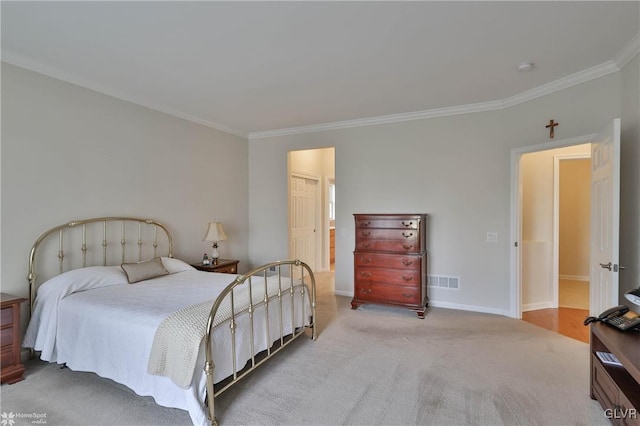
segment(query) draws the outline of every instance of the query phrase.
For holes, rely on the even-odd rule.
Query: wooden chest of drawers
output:
[[[427,287],[427,252],[426,248],[427,238],[427,214],[355,214],[354,289],[354,297],[351,303],[354,310],[362,303],[373,303],[402,306],[417,312],[418,318],[424,318],[424,313],[428,304]]]
[[[1,310],[0,321],[1,342],[0,346],[1,382],[11,384],[22,380],[25,369],[21,363],[20,354],[20,304],[27,299],[22,298],[5,293],[0,293]]]

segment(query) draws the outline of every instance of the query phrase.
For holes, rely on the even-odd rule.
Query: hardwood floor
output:
[[[531,323],[574,339],[587,343],[589,343],[589,327],[583,326],[583,322],[590,312],[584,309],[565,308],[561,307],[556,309],[546,309],[524,312],[522,319],[527,322]]]
[[[588,282],[580,281],[560,280],[559,285],[559,301],[560,307],[556,309],[550,308],[524,312],[522,319],[525,321],[580,341],[589,343],[589,327],[584,326],[583,322],[589,313],[589,287]]]

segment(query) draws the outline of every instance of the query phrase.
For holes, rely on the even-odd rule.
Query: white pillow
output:
[[[191,270],[196,270],[192,266],[181,260],[175,258],[163,257],[161,259],[163,264],[165,268],[170,274],[178,272],[186,271]]]
[[[55,348],[58,313],[58,304],[65,297],[74,293],[104,287],[127,284],[127,276],[119,266],[94,266],[67,271],[52,278],[38,288],[33,311],[23,342],[24,347],[33,348],[42,352],[41,357],[45,360],[55,361]]]
[[[123,263],[121,267],[127,275],[128,282],[131,284],[169,274],[169,273],[165,268],[160,258],[157,257],[150,260],[136,263]]]

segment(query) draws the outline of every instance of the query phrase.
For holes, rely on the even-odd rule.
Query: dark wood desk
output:
[[[633,331],[621,332],[603,323],[593,322],[590,327],[591,331],[590,335],[591,369],[590,392],[591,398],[599,401],[604,410],[604,414],[614,425],[629,425],[640,426],[640,332]],[[603,363],[595,353],[599,351],[613,353],[623,366],[612,365]]]

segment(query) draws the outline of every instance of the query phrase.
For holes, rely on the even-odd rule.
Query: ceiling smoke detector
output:
[[[525,62],[518,64],[516,67],[517,70],[521,72],[526,72],[531,71],[534,67],[534,63],[530,62]]]

